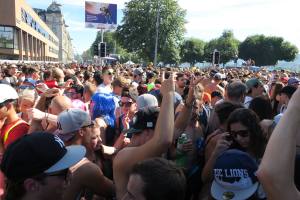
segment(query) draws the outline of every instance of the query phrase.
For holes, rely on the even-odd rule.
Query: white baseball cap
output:
[[[9,85],[7,84],[0,84],[0,103],[2,103],[8,100],[15,100],[19,98],[19,97],[15,89]]]

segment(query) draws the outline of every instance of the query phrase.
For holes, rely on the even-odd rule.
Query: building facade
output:
[[[55,34],[27,3],[23,0],[0,0],[0,59],[16,60],[43,61],[59,61],[59,38]]]
[[[66,24],[63,15],[61,11],[61,5],[59,4],[55,1],[53,1],[47,9],[48,10],[36,9],[35,10],[40,17],[48,26],[55,34],[58,37],[59,41],[59,61],[64,63],[68,63],[73,61],[74,57],[72,42],[72,40],[67,29],[68,26]]]

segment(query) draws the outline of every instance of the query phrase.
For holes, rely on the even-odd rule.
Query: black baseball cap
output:
[[[67,169],[72,166],[78,162],[85,156],[86,150],[82,145],[77,145],[66,147],[61,139],[57,136],[50,133],[42,132],[36,132],[25,136],[17,140],[10,145],[9,145],[4,154],[1,165],[1,170],[9,180],[16,181],[24,180],[31,177],[45,173],[51,173]]]
[[[135,115],[133,119],[133,124],[131,128],[126,131],[126,134],[130,135],[140,133],[144,130],[147,129],[155,129],[156,122],[159,114],[159,110],[161,110],[157,107],[147,107],[139,110]]]

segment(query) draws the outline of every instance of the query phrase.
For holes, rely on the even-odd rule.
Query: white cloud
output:
[[[269,1],[257,0],[251,1],[241,0],[211,1],[206,1],[180,0],[181,6],[187,9],[187,19],[188,23],[186,24],[187,36],[191,37],[191,36],[200,38],[207,40],[214,38],[219,37],[224,29],[229,29],[233,30],[236,37],[241,40],[250,35],[257,34],[261,34],[277,36],[281,36],[296,45],[300,48],[300,41],[297,35],[299,32],[300,27],[297,22],[298,16],[297,11],[300,6],[300,1],[294,0],[277,0]]]

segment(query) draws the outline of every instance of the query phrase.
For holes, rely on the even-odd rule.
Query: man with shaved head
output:
[[[59,95],[59,90],[54,88],[55,89],[50,89],[41,96],[40,100],[35,108],[29,109],[28,112],[32,119],[31,128],[30,127],[30,132],[44,130],[42,131],[54,132],[57,128],[57,115],[58,115],[65,110],[71,108],[72,103],[70,99],[68,97]],[[49,102],[50,99],[50,104]]]
[[[71,108],[72,104],[71,99],[65,96],[57,96],[53,98],[49,106],[48,111],[50,113],[54,115],[58,115],[59,114],[65,110],[66,110],[70,108]]]

